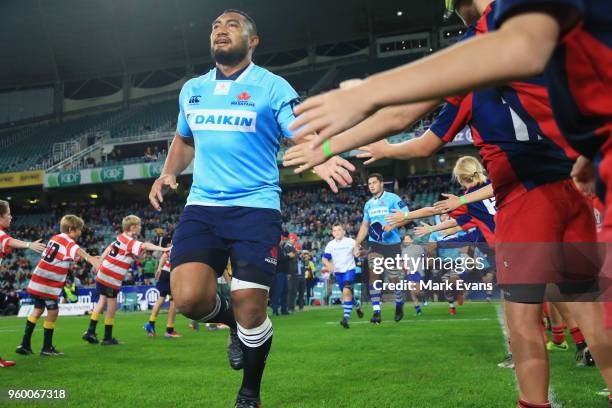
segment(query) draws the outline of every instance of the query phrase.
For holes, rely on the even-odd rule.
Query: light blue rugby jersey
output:
[[[193,182],[186,205],[235,206],[276,209],[280,211],[280,196],[279,175],[276,158],[279,148],[281,135],[291,138],[292,134],[287,128],[295,118],[292,109],[299,101],[297,92],[282,78],[252,63],[235,80],[227,79],[215,68],[204,75],[190,80],[183,86],[179,98],[179,113],[176,130],[183,138],[193,138],[195,147]]]
[[[386,232],[382,232],[382,228],[390,223],[384,220],[386,216],[393,213],[391,209],[398,209],[404,212],[409,211],[407,206],[400,197],[393,193],[384,191],[380,198],[373,197],[365,203],[363,220],[368,222],[370,226],[369,231],[369,241],[385,244],[396,244],[401,242],[401,238],[397,228],[391,231]],[[378,226],[378,228],[373,228],[373,226]]]

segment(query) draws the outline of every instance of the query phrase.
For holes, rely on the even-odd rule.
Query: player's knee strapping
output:
[[[252,329],[247,329],[243,327],[239,324],[237,324],[237,330],[238,336],[242,344],[246,346],[246,347],[255,348],[262,346],[265,342],[272,338],[273,333],[273,329],[271,320],[267,316],[266,319],[260,326]]]
[[[213,309],[210,313],[203,317],[197,320],[203,323],[209,322],[214,323],[220,323],[225,324],[235,329],[236,325],[231,306],[228,300],[216,293],[215,301],[215,305]]]

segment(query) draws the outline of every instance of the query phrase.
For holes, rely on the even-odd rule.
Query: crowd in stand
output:
[[[281,201],[284,243],[291,234],[295,234],[296,255],[302,267],[314,270],[310,277],[307,272],[303,278],[316,279],[324,270],[321,259],[322,250],[331,239],[331,227],[336,222],[346,223],[347,236],[355,236],[362,221],[364,205],[370,195],[364,186],[342,190],[336,195],[327,188],[319,185],[314,187],[286,189],[282,194]],[[57,208],[42,216],[36,225],[20,224],[18,214],[8,233],[23,240],[48,239],[59,231],[58,221],[65,213],[75,213],[87,222],[78,243],[91,255],[99,255],[120,231],[122,218],[131,213],[142,218],[144,239],[168,246],[184,203],[166,199],[163,212],[158,212],[145,202],[108,206],[101,205]],[[26,287],[37,259],[25,257],[23,252],[15,251],[7,256],[0,267],[0,314],[6,298]],[[395,190],[405,201],[410,209],[416,209],[415,197],[417,193],[456,191],[448,176],[410,178],[387,186],[387,190]],[[134,262],[127,277],[127,284],[151,283],[151,263],[146,256]],[[69,279],[79,286],[90,286],[94,284],[95,274],[88,265],[82,262],[73,264]]]

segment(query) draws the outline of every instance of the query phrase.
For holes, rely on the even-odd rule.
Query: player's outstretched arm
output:
[[[440,231],[458,226],[457,222],[453,218],[443,222],[439,224],[432,226],[426,223],[421,222],[421,226],[415,228],[415,236],[421,237],[434,232]]]
[[[334,273],[335,272],[335,268],[332,262],[330,262],[327,258],[323,257],[322,260],[325,267],[330,273]]]
[[[432,155],[446,144],[429,129],[424,134],[419,137],[401,143],[391,144],[387,140],[383,140],[358,148],[364,152],[357,155],[358,158],[367,159],[363,165],[369,165],[380,159],[387,158],[402,160],[408,160],[418,158],[428,157]]]
[[[412,211],[407,211],[405,212],[398,209],[392,209],[393,214],[391,214],[385,217],[385,221],[389,222],[391,225],[384,227],[387,231],[404,226],[409,224],[412,220],[429,217],[440,213],[433,207],[425,207],[420,209]]]
[[[489,87],[532,76],[542,72],[556,45],[560,34],[560,25],[554,15],[538,11],[530,11],[510,17],[503,25],[500,30],[473,38],[410,64],[370,77],[354,88],[337,90],[310,98],[293,110],[297,117],[290,127],[297,135],[318,132],[322,139],[331,137],[355,125],[383,107],[428,100],[461,94],[473,89]]]
[[[142,249],[148,251],[160,251],[165,253],[170,251],[172,247],[173,246],[165,247],[166,248],[150,243],[146,242],[142,244]]]
[[[442,195],[446,197],[446,199],[435,203],[434,206],[438,213],[448,213],[463,205],[481,201],[494,197],[494,193],[493,186],[490,184],[486,186],[463,196],[455,196],[457,195],[443,193]]]
[[[361,225],[356,238],[355,241],[355,245],[354,249],[353,254],[356,258],[360,256],[361,248],[361,243],[368,237],[369,222],[364,220]]]
[[[292,147],[285,153],[283,165],[287,167],[300,165],[295,173],[302,172],[324,161],[330,154],[339,154],[399,133],[405,130],[417,120],[440,104],[439,100],[421,103],[398,106],[383,109],[354,127],[340,134],[336,135],[324,144],[322,139],[318,135],[308,139],[308,143],[303,143]]]
[[[168,256],[168,252],[164,252],[160,257],[158,265],[156,271],[155,275],[155,279],[156,281],[159,280],[161,273],[161,272],[166,261]]]
[[[174,190],[179,186],[175,178],[182,173],[187,168],[194,158],[195,152],[194,146],[185,139],[176,133],[168,152],[161,175],[152,185],[149,195],[149,199],[152,205],[157,211],[161,211],[161,203],[163,203],[163,195],[168,187]]]
[[[451,235],[455,234],[463,230],[460,226],[455,226],[457,227],[450,228],[440,231],[440,232],[443,237],[447,237]]]
[[[100,266],[101,262],[101,258],[97,256],[92,256],[82,249],[80,247],[77,251],[77,255],[82,259],[89,263],[95,270],[98,270]]]
[[[314,172],[326,182],[334,193],[338,193],[338,184],[342,187],[348,187],[353,181],[350,172],[354,172],[357,169],[350,162],[338,156],[334,156],[322,164],[314,167]]]
[[[45,244],[41,243],[41,239],[35,240],[37,241],[28,242],[13,238],[9,238],[8,244],[11,248],[18,249],[29,249],[35,252],[40,253],[45,249]]]

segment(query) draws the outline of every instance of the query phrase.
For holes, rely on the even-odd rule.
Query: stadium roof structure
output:
[[[79,80],[117,76],[210,63],[209,40],[211,23],[224,9],[235,8],[243,10],[252,16],[257,22],[262,43],[256,55],[262,55],[355,40],[415,31],[441,24],[445,3],[441,0],[214,0],[6,0],[0,4],[0,47],[3,51],[0,67],[0,89],[13,89]]]

